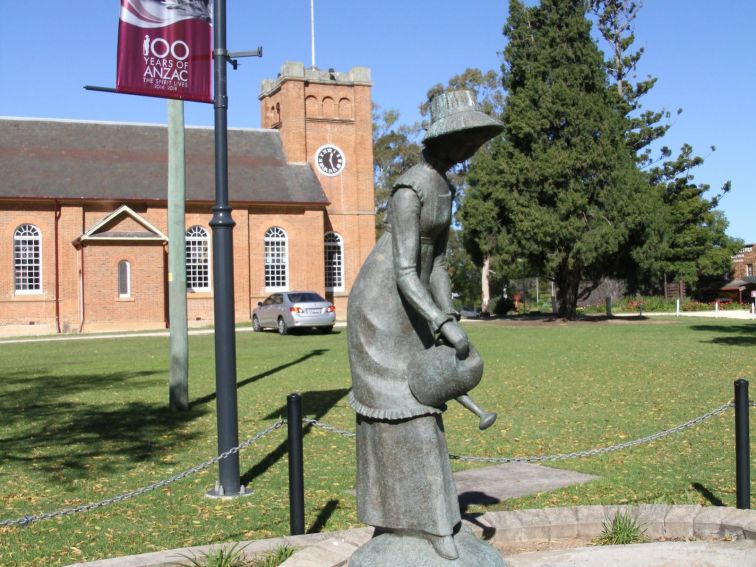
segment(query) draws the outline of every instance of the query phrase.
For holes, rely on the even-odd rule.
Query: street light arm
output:
[[[237,70],[239,63],[236,58],[247,57],[262,57],[263,51],[262,46],[253,51],[229,52],[221,53],[221,55],[225,57],[227,62],[231,64],[234,70]]]
[[[226,56],[230,58],[253,57],[263,57],[263,50],[262,45],[255,50],[251,51],[229,52]]]

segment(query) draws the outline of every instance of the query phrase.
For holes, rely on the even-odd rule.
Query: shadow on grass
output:
[[[315,356],[321,356],[330,349],[316,349],[302,356],[297,359],[265,371],[259,374],[249,377],[237,382],[237,390],[247,385],[275,374],[290,367],[303,362]],[[208,403],[215,400],[217,396],[216,392],[204,396],[196,399],[190,402],[190,408],[200,405]]]
[[[741,325],[700,324],[702,325],[694,325],[690,327],[692,330],[713,333],[721,333],[723,336],[716,336],[704,342],[729,346],[756,346],[756,325],[751,324]]]
[[[458,499],[460,507],[460,510],[463,515],[467,513],[472,505],[481,505],[488,506],[500,503],[500,500],[481,491],[467,491],[458,495]]]
[[[17,373],[2,378],[3,392],[0,399],[0,463],[16,463],[46,472],[56,481],[67,483],[76,479],[127,469],[131,464],[151,459],[195,438],[198,434],[185,431],[183,426],[206,412],[172,412],[163,404],[142,402],[108,403],[107,392],[114,389],[125,390],[143,388],[146,378],[153,375],[152,370],[95,374],[61,375],[43,374],[30,377]],[[104,392],[98,401],[79,401],[79,395],[100,389]]]
[[[713,493],[707,488],[700,483],[696,482],[691,484],[691,487],[704,497],[708,502],[714,506],[725,506],[724,502]]]
[[[287,337],[299,337],[315,335],[338,335],[342,333],[342,330],[335,329],[326,331],[322,328],[302,327],[290,327],[287,331]],[[262,333],[279,334],[278,330],[274,328],[270,329],[266,328],[258,332]]]
[[[338,389],[334,390],[302,392],[302,410],[304,415],[319,419],[324,415],[350,391],[347,389]],[[247,485],[256,479],[288,453],[288,441],[286,437],[277,447],[241,476],[241,484]],[[267,415],[264,419],[276,419],[286,414],[286,405],[284,404]],[[309,434],[313,426],[309,424],[303,427],[303,436]]]
[[[339,503],[339,500],[331,499],[326,504],[320,512],[310,528],[307,531],[308,534],[321,532],[326,526],[328,521],[338,507]]]
[[[482,531],[482,539],[486,541],[492,539],[495,534],[496,529],[480,521],[479,518],[485,513],[481,512],[470,512],[471,505],[483,505],[487,506],[502,502],[497,498],[480,491],[468,491],[458,495],[460,511],[463,518],[479,527]]]
[[[644,322],[650,320],[646,315],[613,315],[609,316],[603,315],[582,315],[575,321],[593,323],[612,321],[631,322]]]

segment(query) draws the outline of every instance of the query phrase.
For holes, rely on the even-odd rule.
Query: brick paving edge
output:
[[[704,507],[696,505],[642,504],[625,506],[604,505],[491,512],[466,516],[464,522],[478,537],[491,542],[504,543],[581,537],[590,539],[600,535],[604,522],[611,521],[617,511],[636,517],[650,538],[690,538],[701,539],[724,538],[756,540],[756,510],[743,510],[727,507]],[[288,567],[334,567],[344,565],[353,551],[370,539],[373,528],[364,527],[338,532],[329,532],[240,542],[248,556],[258,556],[284,545],[299,549],[283,566]],[[170,550],[74,564],[68,567],[164,567],[177,564],[185,556],[199,556],[220,544]]]

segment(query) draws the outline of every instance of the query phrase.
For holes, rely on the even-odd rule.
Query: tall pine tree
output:
[[[645,184],[625,141],[626,123],[609,89],[603,57],[590,35],[590,23],[587,19],[583,0],[542,0],[539,6],[526,7],[521,0],[510,0],[510,16],[504,29],[509,41],[504,52],[503,85],[509,95],[502,119],[506,127],[502,136],[492,147],[490,154],[480,156],[469,175],[470,194],[484,194],[496,207],[501,230],[498,236],[498,245],[513,250],[540,274],[552,276],[556,284],[559,316],[574,319],[582,282],[597,282],[613,269],[617,252],[626,244],[632,230],[639,221],[638,210]]]

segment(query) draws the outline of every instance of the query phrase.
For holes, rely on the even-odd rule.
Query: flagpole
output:
[[[311,64],[312,68],[315,68],[315,37],[314,14],[314,0],[310,0],[311,16]]]

